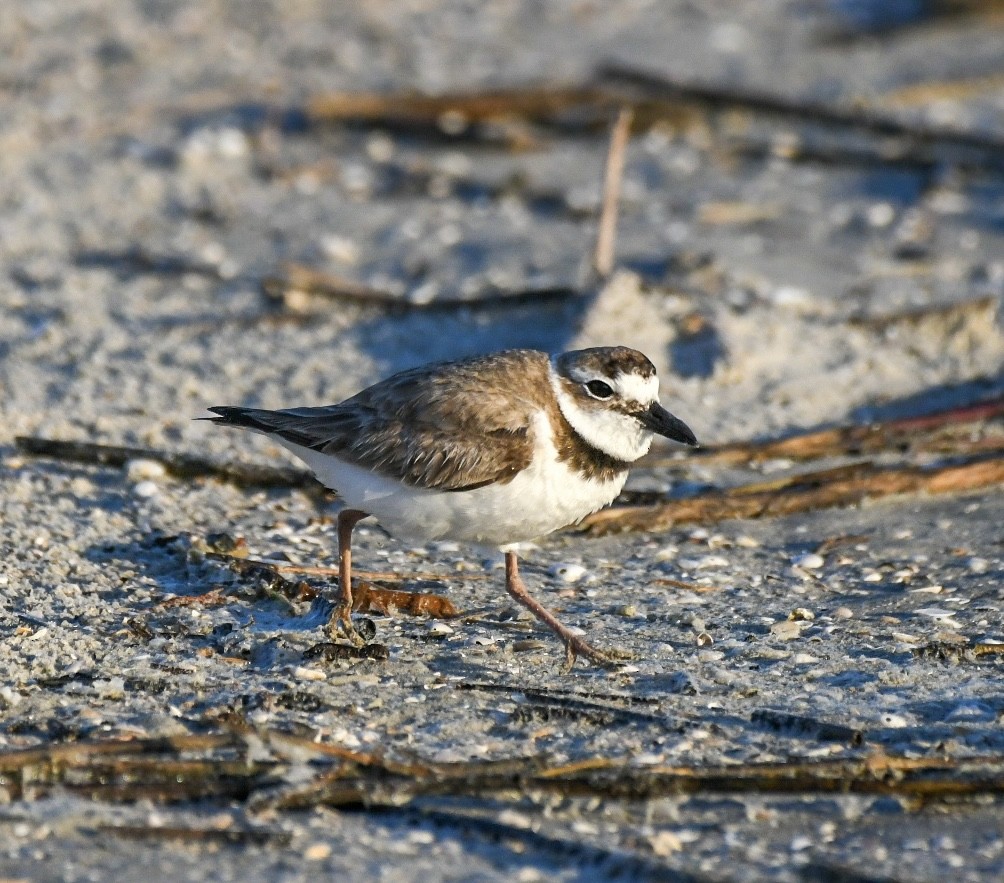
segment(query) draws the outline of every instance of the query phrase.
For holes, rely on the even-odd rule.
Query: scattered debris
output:
[[[389,659],[389,649],[383,644],[370,643],[358,648],[354,645],[331,642],[320,642],[308,648],[303,654],[305,659],[322,659],[326,661],[342,660],[363,659],[382,661]]]
[[[280,273],[267,276],[262,280],[262,290],[272,303],[293,314],[311,315],[311,296],[377,307],[394,312],[411,311],[451,311],[461,308],[484,308],[511,307],[565,300],[578,294],[575,290],[567,287],[544,286],[540,288],[515,291],[487,291],[470,298],[437,297],[427,301],[411,299],[326,271],[319,270],[302,264],[286,263]]]
[[[897,419],[878,423],[838,427],[800,433],[783,438],[705,446],[689,453],[688,459],[697,458],[704,462],[727,464],[754,464],[772,460],[792,460],[799,461],[834,456],[856,456],[881,453],[924,452],[961,454],[1004,448],[1004,436],[987,432],[992,422],[1004,418],[1004,395],[976,403],[921,416]],[[640,466],[655,467],[670,464],[679,466],[679,462],[656,455],[645,458]]]
[[[293,467],[278,467],[228,461],[219,461],[196,455],[163,451],[147,448],[118,446],[68,440],[51,439],[31,436],[19,436],[14,440],[18,448],[23,453],[66,461],[127,469],[130,463],[139,459],[160,463],[169,474],[176,478],[189,479],[208,477],[219,479],[243,487],[282,487],[327,493],[310,473]]]
[[[944,464],[930,468],[914,466],[885,467],[867,463],[799,475],[769,483],[759,483],[722,491],[716,490],[698,494],[691,498],[647,505],[609,508],[590,515],[580,523],[581,528],[592,535],[600,535],[621,531],[660,531],[680,523],[696,522],[713,523],[732,518],[761,518],[850,505],[895,494],[918,493],[956,493],[990,487],[1004,482],[1004,454]]]
[[[637,765],[628,760],[592,756],[555,763],[540,755],[497,760],[434,762],[416,759],[405,763],[279,732],[251,730],[243,735],[237,732],[177,737],[62,743],[0,753],[0,787],[8,801],[37,800],[56,790],[93,800],[109,802],[144,800],[157,804],[198,798],[245,802],[254,808],[299,809],[321,806],[398,807],[423,796],[490,797],[497,801],[518,801],[533,793],[612,800],[640,800],[691,793],[772,794],[852,793],[896,796],[934,802],[996,795],[1004,785],[1004,757],[994,754],[964,757],[896,757],[878,751],[847,759],[713,765]],[[859,742],[858,730],[760,711],[759,722],[786,728],[809,726],[817,739]],[[307,784],[285,785],[284,780],[289,756],[310,757],[318,772]]]

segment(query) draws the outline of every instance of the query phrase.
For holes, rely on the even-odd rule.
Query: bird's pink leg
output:
[[[576,659],[580,655],[603,667],[616,667],[618,663],[616,654],[599,650],[591,645],[564,625],[548,610],[531,596],[519,574],[517,554],[508,550],[505,554],[506,589],[513,598],[532,612],[536,618],[545,624],[561,638],[566,647],[566,661],[562,672],[566,673],[570,671]]]
[[[351,537],[355,524],[369,514],[360,510],[346,509],[339,513],[337,521],[337,529],[339,548],[339,570],[340,596],[328,624],[328,630],[335,632],[339,630],[356,645],[362,646],[365,642],[352,625],[351,616],[353,605],[353,599],[351,581]]]

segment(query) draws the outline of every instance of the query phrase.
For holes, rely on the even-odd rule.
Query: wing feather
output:
[[[533,351],[512,351],[398,373],[333,407],[302,407],[276,411],[214,406],[217,422],[246,427],[277,435],[291,443],[333,455],[414,486],[450,491],[467,490],[492,483],[509,481],[529,464],[534,445],[533,428],[534,415],[545,406],[542,396],[549,394],[547,355]]]

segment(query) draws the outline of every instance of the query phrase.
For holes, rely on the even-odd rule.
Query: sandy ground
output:
[[[741,114],[660,126],[631,140],[626,162],[616,280],[600,294],[522,306],[403,312],[314,298],[298,304],[310,314],[277,315],[260,282],[293,260],[417,301],[585,284],[607,144],[603,130],[500,125],[478,138],[435,137],[378,126],[307,126],[301,110],[308,97],[332,91],[452,90],[584,81],[609,63],[809,101],[855,103],[918,124],[1004,137],[1001,91],[978,86],[1003,70],[1002,31],[994,18],[951,17],[868,34],[870,3],[662,2],[536,4],[245,2],[22,2],[0,16],[0,409],[1,746],[8,749],[77,739],[199,733],[226,714],[348,747],[447,761],[547,754],[557,762],[609,756],[642,764],[699,764],[888,754],[960,757],[1004,751],[999,663],[928,659],[913,652],[934,641],[962,646],[1004,639],[1000,488],[958,496],[888,500],[849,510],[596,539],[564,532],[527,551],[525,572],[541,597],[598,643],[629,648],[638,658],[624,671],[559,673],[560,648],[529,621],[511,618],[497,563],[449,543],[411,549],[366,524],[357,531],[360,568],[439,573],[470,622],[374,616],[390,660],[322,664],[303,655],[321,636],[322,604],[282,602],[197,551],[206,535],[244,536],[253,555],[318,566],[334,563],[333,503],[300,493],[173,480],[143,462],[122,470],[31,458],[16,450],[14,436],[32,434],[288,463],[275,445],[192,421],[210,404],[329,404],[402,367],[515,345],[555,350],[598,342],[639,345],[660,365],[664,401],[709,444],[831,424],[927,413],[1003,390],[1004,194],[1000,166],[947,153],[931,162],[880,162],[849,134],[840,158],[799,159],[793,143],[833,149],[834,134]],[[1004,872],[1002,814],[997,802],[923,808],[885,797],[679,797],[650,800],[427,801],[384,812],[318,810],[257,816],[242,804],[97,804],[60,793],[0,810],[0,877],[39,880],[298,880],[336,873],[366,879],[984,880]],[[631,490],[683,492],[752,478],[684,459],[633,475]],[[268,829],[259,843],[128,836],[125,829],[252,826]],[[541,696],[595,695],[624,713],[561,712]],[[783,714],[852,728],[862,743],[771,722]],[[970,87],[910,93],[919,84],[948,80]],[[175,603],[220,588],[222,604]],[[460,809],[496,825],[458,821]]]

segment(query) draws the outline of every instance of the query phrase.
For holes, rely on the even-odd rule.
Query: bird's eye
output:
[[[588,392],[594,397],[598,399],[605,399],[610,398],[613,394],[613,389],[606,383],[600,380],[592,380],[585,385]]]

